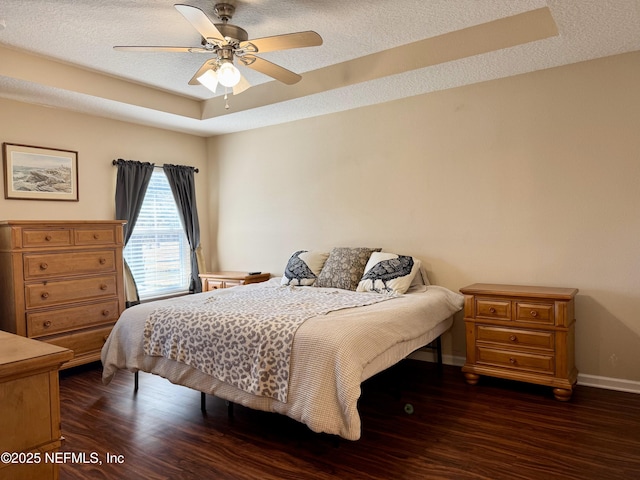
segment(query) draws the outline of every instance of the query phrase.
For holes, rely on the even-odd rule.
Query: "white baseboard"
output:
[[[613,378],[584,374],[579,373],[577,381],[578,385],[626,392],[640,394],[640,382],[631,380]],[[428,350],[419,350],[412,353],[408,358],[424,361],[435,362],[436,358],[435,352]],[[465,357],[456,356],[443,354],[443,364],[461,367],[465,364]]]
[[[606,377],[584,374],[578,374],[578,385],[614,390],[638,394],[640,394],[640,382],[630,380]]]

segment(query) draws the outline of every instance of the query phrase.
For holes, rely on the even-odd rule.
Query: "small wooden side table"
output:
[[[486,375],[550,386],[557,400],[566,401],[570,399],[578,374],[574,359],[575,315],[574,298],[579,290],[571,288],[563,288],[486,284],[474,284],[459,290],[465,295],[464,316],[466,331],[466,362],[462,369],[468,384],[475,385],[481,375]]]
[[[261,272],[252,274],[250,274],[251,272],[227,271],[220,271],[218,272],[212,272],[204,273],[199,275],[202,281],[203,287],[203,292],[224,288],[263,282],[267,281],[270,277],[270,273]]]
[[[0,478],[25,479],[58,479],[58,464],[47,460],[46,455],[56,451],[62,444],[58,371],[61,365],[73,358],[73,351],[62,347],[0,331],[0,452],[20,454],[31,461],[0,462]]]

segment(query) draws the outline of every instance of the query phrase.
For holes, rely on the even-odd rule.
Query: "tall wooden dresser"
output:
[[[64,368],[99,360],[101,349],[115,322],[125,307],[123,267],[123,221],[1,221],[0,226],[0,329],[23,336],[40,340],[73,350],[74,358]]]

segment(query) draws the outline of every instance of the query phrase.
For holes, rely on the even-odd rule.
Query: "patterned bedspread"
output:
[[[339,310],[374,304],[395,298],[386,294],[367,293],[287,286],[272,285],[267,288],[255,289],[237,288],[225,295],[204,297],[200,302],[166,306],[153,310],[146,320],[144,332],[144,354],[154,356],[160,356],[186,364],[251,394],[268,397],[287,403],[290,363],[293,339],[297,329],[307,319]]]

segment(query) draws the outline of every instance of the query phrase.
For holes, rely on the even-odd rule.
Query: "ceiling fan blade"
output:
[[[241,75],[239,83],[235,86],[233,88],[233,95],[237,95],[243,92],[252,86],[250,84],[243,75],[242,77]]]
[[[205,13],[199,8],[188,5],[180,4],[173,5],[192,25],[200,34],[204,39],[218,39],[224,42],[224,37]]]
[[[273,63],[258,57],[251,55],[245,55],[238,58],[245,66],[259,72],[269,76],[283,83],[290,85],[294,84],[301,80],[301,76],[293,72]]]
[[[122,51],[145,52],[189,52],[195,49],[191,47],[182,47],[160,46],[114,46],[112,49]]]
[[[203,74],[206,70],[211,69],[216,66],[218,60],[214,59],[209,59],[204,63],[194,75],[188,83],[190,85],[200,85],[200,82],[196,79],[199,77]]]
[[[289,49],[316,46],[322,45],[323,41],[320,35],[313,31],[300,32],[260,38],[251,40],[240,44],[241,49],[248,44],[252,44],[257,48],[259,53]]]

